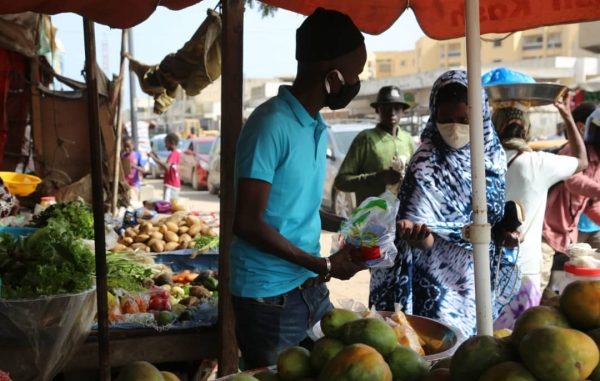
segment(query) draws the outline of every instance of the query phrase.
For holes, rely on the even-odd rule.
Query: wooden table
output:
[[[118,367],[134,361],[144,360],[154,364],[178,362],[198,362],[206,358],[216,358],[218,351],[218,332],[216,326],[158,332],[153,329],[139,329],[121,330],[116,329],[110,331],[110,355],[111,367]],[[76,371],[98,369],[98,355],[97,334],[92,332],[64,369],[65,373]]]

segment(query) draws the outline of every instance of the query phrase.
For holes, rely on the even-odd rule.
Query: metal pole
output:
[[[88,109],[91,164],[94,228],[97,299],[98,317],[99,372],[101,381],[110,381],[109,332],[108,325],[107,276],[104,216],[103,182],[102,175],[102,145],[99,112],[99,106],[96,63],[95,34],[94,23],[88,19],[83,18],[85,49],[85,63]]]
[[[481,81],[481,52],[479,6],[479,0],[466,0],[466,32],[468,79],[469,118],[470,124],[470,148],[471,156],[473,224],[469,229],[469,235],[474,248],[474,268],[476,299],[477,333],[481,335],[493,335],[491,287],[489,253],[489,245],[491,238],[491,230],[487,220],[486,184],[484,160],[484,149],[483,124],[481,94],[482,90]]]
[[[220,228],[219,287],[219,375],[223,376],[237,372],[238,366],[238,352],[235,334],[235,322],[229,285],[230,281],[230,246],[233,239],[234,195],[234,177],[235,147],[242,127],[243,87],[243,38],[244,0],[224,0],[223,4],[222,65],[222,103],[221,110],[222,118],[221,141],[221,149],[224,153],[221,157],[221,194],[220,203],[221,223]]]
[[[122,82],[124,77],[125,67],[125,55],[126,49],[127,29],[122,30],[121,47],[121,60],[119,76],[118,103],[115,121],[117,133],[117,142],[116,146],[113,188],[113,197],[111,207],[113,215],[117,215],[118,194],[120,175],[120,170],[121,164],[120,160],[121,152],[122,129],[121,122],[121,116],[120,118],[122,100],[121,96],[122,92]]]
[[[129,81],[130,101],[130,105],[131,135],[136,151],[138,148],[138,140],[137,121],[136,104],[135,106],[136,91],[135,74],[131,69],[129,72]],[[128,43],[128,53],[132,56],[134,56],[134,52],[133,29],[129,28],[127,33]]]

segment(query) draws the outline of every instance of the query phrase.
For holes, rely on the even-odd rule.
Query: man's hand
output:
[[[349,279],[359,271],[366,269],[367,268],[363,265],[354,261],[354,258],[358,258],[360,254],[359,250],[352,245],[346,244],[343,248],[329,257],[331,264],[331,268],[330,275],[334,278],[345,280]]]
[[[571,97],[568,92],[567,92],[562,100],[558,100],[554,102],[555,107],[557,108],[561,116],[564,120],[568,120],[572,118],[572,116],[569,105],[570,105],[571,101]]]
[[[520,232],[518,231],[513,231],[511,232],[504,230],[499,238],[499,244],[504,247],[511,248],[515,247],[522,241],[522,237]]]
[[[386,169],[379,172],[378,171],[377,177],[383,181],[386,185],[392,185],[397,183],[401,181],[401,177],[400,173],[392,169]]]

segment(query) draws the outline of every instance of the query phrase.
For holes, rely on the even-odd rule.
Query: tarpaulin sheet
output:
[[[0,14],[20,13],[29,11],[47,14],[53,14],[71,12],[87,17],[96,22],[116,28],[128,28],[136,25],[142,22],[150,16],[155,10],[158,5],[166,7],[173,10],[178,10],[200,2],[202,0],[163,0],[159,1],[155,0],[18,0],[14,1],[0,1]]]
[[[318,7],[337,10],[349,15],[363,32],[378,34],[388,29],[409,6],[416,15],[417,20],[425,34],[434,39],[445,39],[465,36],[465,0],[303,0],[261,0],[271,5],[307,15],[311,13]],[[600,0],[480,0],[481,33],[501,33],[534,28],[539,26],[588,21],[600,19]]]

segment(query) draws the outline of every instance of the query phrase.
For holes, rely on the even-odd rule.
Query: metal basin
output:
[[[552,83],[525,83],[523,84],[506,84],[489,86],[485,87],[490,103],[494,106],[508,102],[515,101],[529,107],[539,106],[551,104],[562,97],[568,90],[566,86]]]
[[[414,315],[406,315],[407,320],[421,338],[425,338],[425,342],[435,342],[439,344],[435,349],[426,345],[424,348],[427,354],[423,358],[431,363],[434,363],[447,358],[451,357],[457,348],[465,339],[463,335],[456,329],[435,320],[425,317]],[[318,322],[308,334],[314,341],[323,336],[319,323]],[[394,312],[387,311],[377,311],[384,318],[390,317]]]

